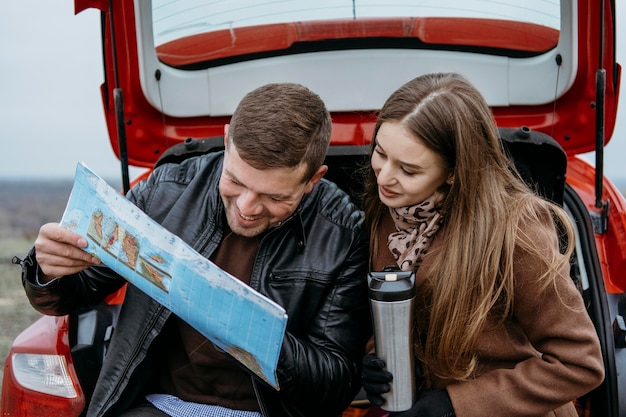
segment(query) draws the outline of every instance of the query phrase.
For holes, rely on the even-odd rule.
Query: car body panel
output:
[[[608,177],[603,177],[603,188],[605,195],[602,201],[610,201],[611,206],[608,210],[607,229],[605,233],[596,233],[595,239],[597,247],[603,252],[601,266],[607,293],[618,294],[626,292],[626,282],[624,274],[626,270],[626,231],[623,227],[626,222],[626,207],[623,196]],[[595,190],[594,186],[595,176],[595,168],[585,160],[577,156],[568,159],[568,176],[567,181],[587,204],[587,210],[599,218],[602,211],[595,205]]]

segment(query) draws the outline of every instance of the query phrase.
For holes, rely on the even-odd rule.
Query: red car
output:
[[[578,284],[602,344],[606,373],[604,384],[577,402],[581,415],[626,417],[626,200],[603,173],[603,147],[610,141],[615,126],[621,69],[615,60],[615,0],[518,1],[514,0],[440,0],[436,2],[314,1],[262,2],[247,1],[75,0],[77,13],[87,8],[100,8],[104,75],[101,92],[111,145],[120,159],[125,191],[134,183],[128,176],[128,166],[145,167],[147,173],[158,163],[220,148],[222,128],[245,93],[264,83],[282,81],[300,82],[321,95],[332,113],[334,126],[328,160],[330,177],[356,196],[360,186],[350,176],[367,155],[377,110],[392,91],[417,75],[429,72],[461,72],[483,92],[501,129],[503,142],[520,170],[539,193],[564,205],[577,225],[577,247],[571,277]],[[89,399],[125,293],[121,291],[93,310],[62,317],[42,317],[16,338],[5,363],[1,409],[3,416],[81,416]],[[367,401],[357,399],[344,416],[367,414]],[[576,155],[596,151],[595,167]]]

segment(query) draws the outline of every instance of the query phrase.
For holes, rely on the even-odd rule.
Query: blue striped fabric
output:
[[[158,409],[167,414],[173,417],[186,417],[190,416],[199,417],[261,417],[260,412],[235,410],[215,405],[202,404],[184,401],[174,396],[165,394],[151,394],[146,396],[146,399]]]

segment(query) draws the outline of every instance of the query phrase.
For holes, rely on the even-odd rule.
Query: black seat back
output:
[[[517,169],[527,184],[540,195],[562,206],[563,202],[567,163],[566,153],[557,141],[544,133],[533,131],[525,126],[518,128],[500,128],[499,132],[506,152],[513,161]]]

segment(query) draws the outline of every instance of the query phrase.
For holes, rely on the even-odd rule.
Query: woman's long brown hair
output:
[[[444,242],[439,251],[429,253],[431,267],[426,271],[428,279],[424,287],[428,323],[418,323],[419,334],[416,351],[432,375],[440,378],[462,380],[471,378],[476,370],[475,346],[490,316],[501,322],[511,314],[514,301],[514,253],[519,250],[529,253],[537,260],[538,284],[544,287],[554,283],[555,278],[569,260],[573,247],[573,229],[568,217],[562,208],[536,195],[522,180],[503,150],[491,111],[479,91],[460,75],[450,73],[421,76],[405,84],[390,96],[379,113],[372,143],[373,150],[380,125],[389,121],[401,123],[430,149],[441,155],[455,178],[442,204],[444,222],[437,238]],[[380,220],[388,209],[379,200],[375,174],[370,168],[367,174],[364,202],[366,217],[370,230],[370,259],[386,248],[385,243],[378,242]],[[535,244],[536,236],[527,236],[525,224],[549,224],[547,228],[533,228],[556,242],[553,251],[540,251]],[[564,253],[560,253],[553,218],[559,225],[564,237]]]

